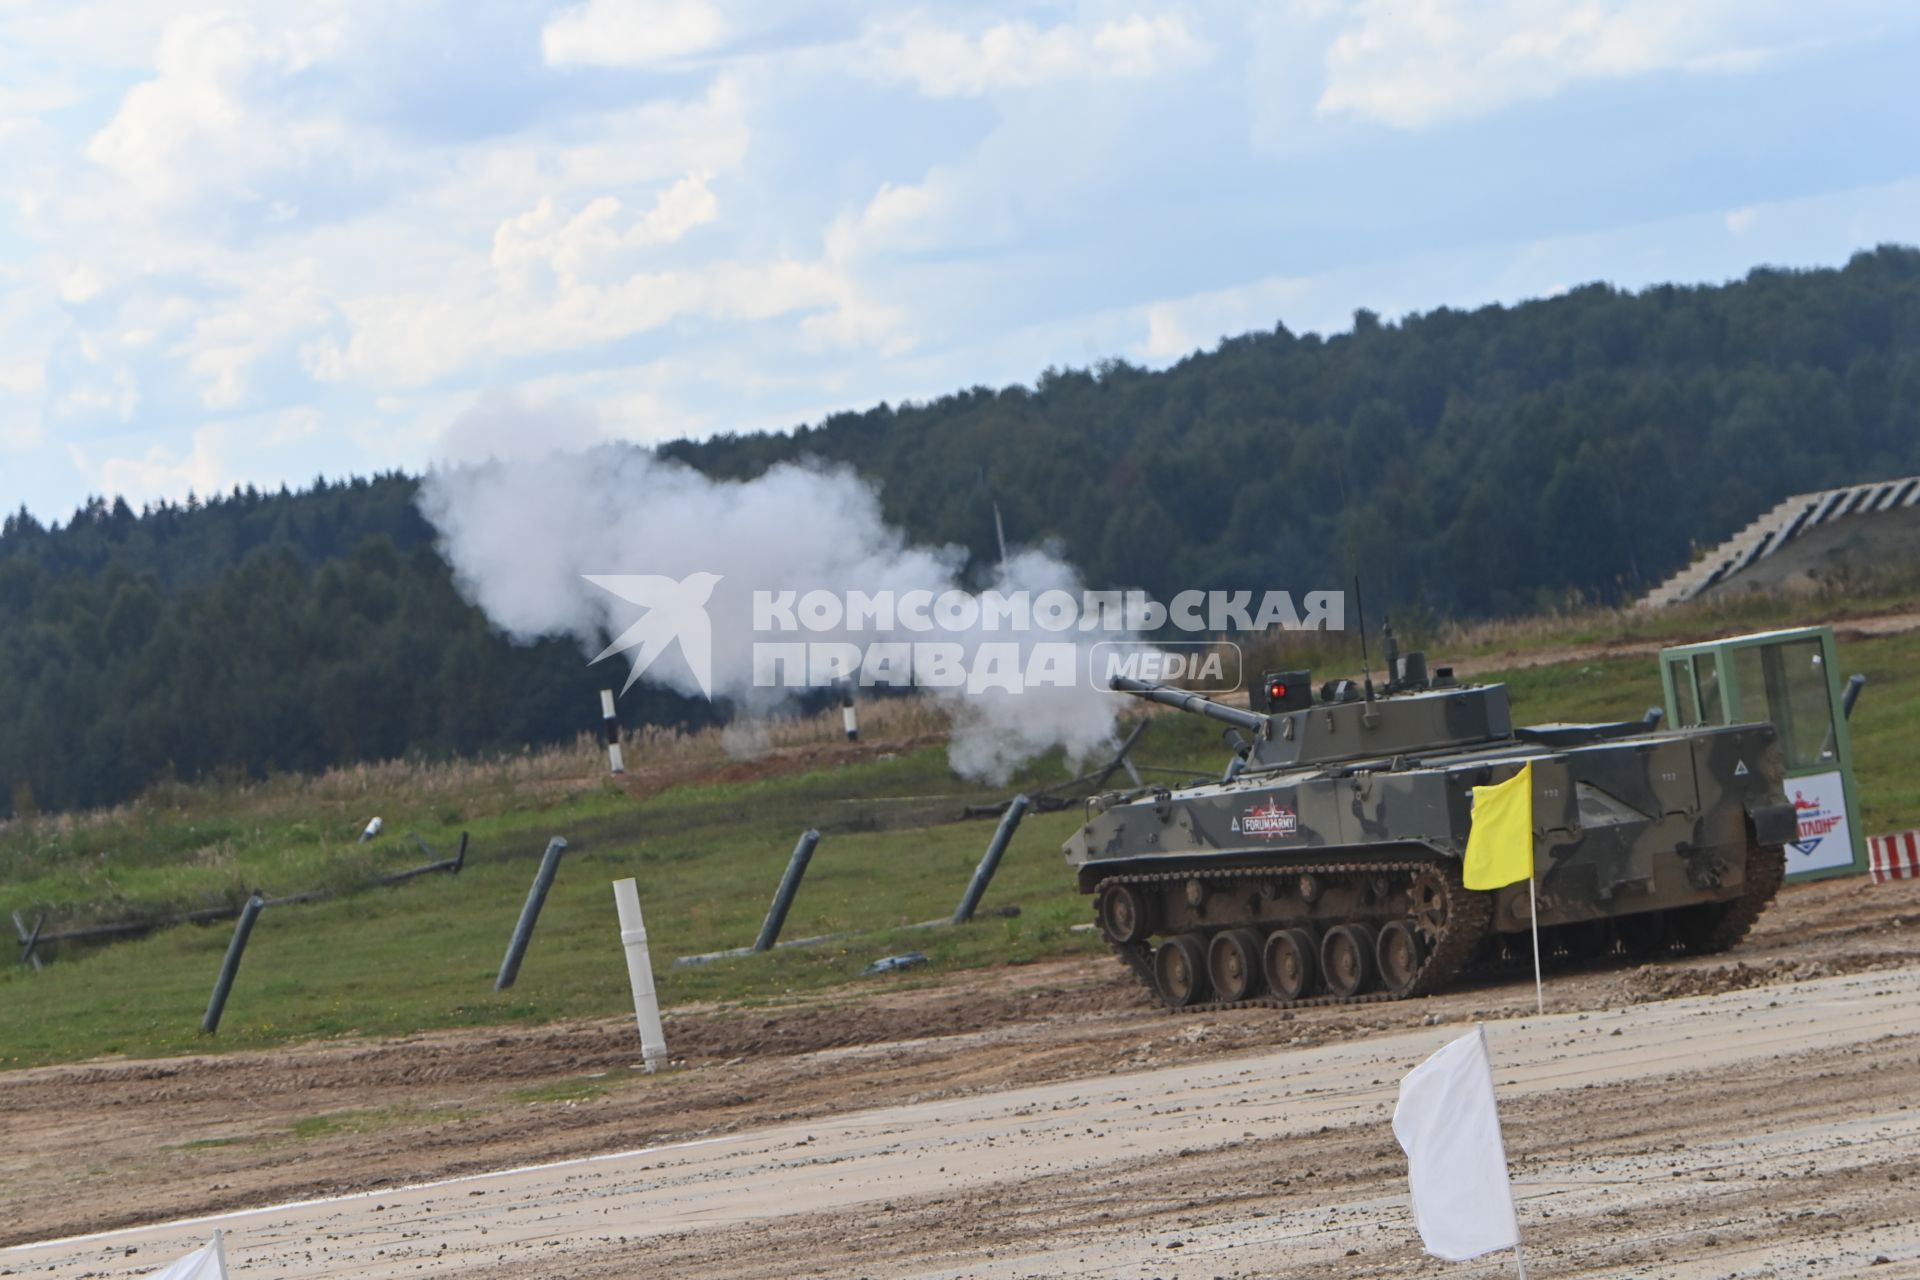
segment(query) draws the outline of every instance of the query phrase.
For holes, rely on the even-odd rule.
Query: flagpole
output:
[[[1487,1042],[1484,1023],[1475,1023],[1475,1030],[1479,1038],[1482,1054],[1486,1063],[1488,1088],[1491,1093],[1494,1084],[1490,1051]],[[1522,1247],[1518,1234],[1516,1208],[1515,1239],[1513,1246],[1518,1270],[1518,1280],[1527,1280]],[[1495,1132],[1498,1138],[1502,1165],[1504,1170],[1507,1160],[1504,1143],[1504,1135],[1496,1107],[1494,1115]],[[1507,1188],[1510,1207],[1514,1205],[1510,1173]]]
[[[213,1239],[213,1250],[217,1265],[217,1274],[220,1280],[227,1280],[228,1272],[223,1234],[220,1229],[216,1227]]]
[[[1537,1012],[1544,1016],[1544,1002],[1537,911],[1537,901],[1534,876],[1530,872],[1528,882],[1529,886],[1530,918],[1536,986]],[[1522,1276],[1524,1280],[1524,1264],[1522,1264]]]

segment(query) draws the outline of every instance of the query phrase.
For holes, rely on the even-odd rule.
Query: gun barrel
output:
[[[1198,694],[1115,674],[1110,680],[1110,687],[1115,690],[1198,714],[1256,733],[1262,733],[1268,725],[1267,716],[1223,705]]]

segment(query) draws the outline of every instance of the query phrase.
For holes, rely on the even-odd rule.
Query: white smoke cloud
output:
[[[714,480],[684,465],[631,446],[607,446],[582,453],[437,469],[423,481],[420,500],[464,593],[516,641],[570,634],[592,655],[641,616],[635,605],[588,581],[588,575],[721,576],[706,606],[712,634],[712,693],[755,715],[775,710],[794,694],[755,684],[755,641],[873,642],[935,640],[962,644],[970,659],[983,643],[1018,645],[1023,664],[1034,643],[1112,639],[1115,635],[943,629],[936,634],[838,629],[778,635],[755,631],[753,592],[826,591],[844,599],[851,593],[959,590],[966,559],[963,548],[915,546],[885,520],[874,488],[845,467],[782,464],[749,481]],[[954,729],[949,761],[961,775],[1002,782],[1023,762],[1058,745],[1076,762],[1105,746],[1113,737],[1118,698],[1087,686],[1084,653],[1074,687],[930,691],[949,706]],[[1072,567],[1048,553],[1029,550],[1010,558],[989,586],[1002,592],[1064,590],[1079,598],[1082,584]],[[643,678],[694,696],[702,689],[676,644],[647,669]]]

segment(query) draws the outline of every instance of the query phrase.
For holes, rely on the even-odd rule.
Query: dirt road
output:
[[[632,1275],[1440,1275],[1418,1252],[1404,1202],[1401,1167],[1387,1124],[1400,1075],[1464,1028],[1451,1026],[856,1112],[557,1165],[233,1215],[222,1221],[239,1276]],[[1920,1274],[1920,982],[1893,970],[1497,1024],[1490,1032],[1524,1225],[1540,1274],[1624,1274],[1647,1264],[1663,1275],[1831,1275]],[[0,1269],[56,1278],[134,1276],[204,1240],[210,1225],[196,1222],[0,1252]]]
[[[0,1237],[7,1245],[304,1199],[364,1193],[298,1228],[231,1223],[237,1275],[385,1274],[490,1275],[1113,1275],[1433,1274],[1406,1234],[1401,1158],[1382,1122],[1397,1075],[1434,1044],[1486,1019],[1502,1062],[1510,1144],[1541,1274],[1845,1275],[1871,1246],[1878,1276],[1920,1274],[1911,1228],[1920,1207],[1919,1112],[1920,883],[1872,886],[1855,879],[1789,888],[1733,957],[1548,974],[1552,1019],[1513,1021],[1532,1010],[1531,983],[1495,977],[1421,1002],[1177,1019],[1150,1007],[1111,960],[1086,958],[904,985],[779,1011],[678,1013],[667,1024],[680,1070],[641,1075],[630,1021],[447,1035],[152,1062],[107,1061],[0,1075]],[[0,1275],[137,1276],[189,1246],[198,1229],[144,1229],[52,1249],[0,1250]],[[401,1196],[394,1188],[514,1167],[688,1143],[704,1145],[553,1171],[561,1203],[596,1186],[564,1220],[551,1190],[509,1212],[502,1178]],[[469,1217],[483,1205],[505,1226]]]

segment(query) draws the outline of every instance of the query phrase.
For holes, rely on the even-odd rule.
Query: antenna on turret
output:
[[[1370,658],[1368,654],[1364,616],[1364,606],[1358,573],[1354,577],[1354,590],[1362,650],[1364,678],[1364,700],[1370,703],[1375,699],[1374,687],[1371,679]]]

